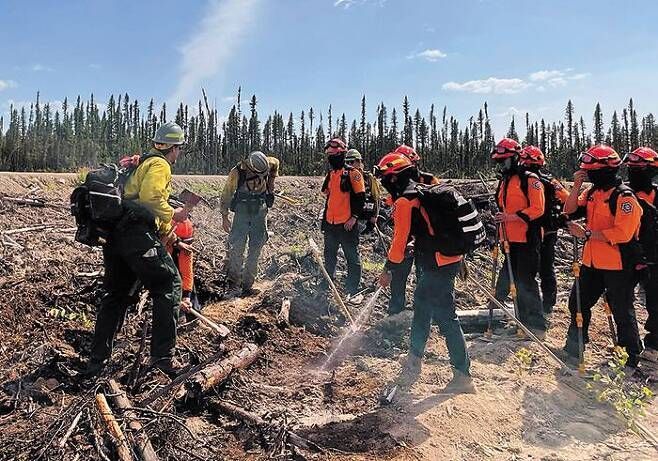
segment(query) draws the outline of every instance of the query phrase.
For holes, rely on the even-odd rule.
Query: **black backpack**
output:
[[[653,203],[649,203],[642,199],[637,198],[643,210],[640,227],[639,240],[642,246],[646,260],[650,263],[658,263],[658,188],[654,184],[653,188],[656,193]]]
[[[368,172],[364,172],[363,175],[364,179],[365,191],[365,201],[364,205],[363,210],[359,216],[359,218],[364,220],[368,220],[374,216],[376,205],[376,203],[372,193],[372,186],[375,179],[373,175]],[[351,189],[351,182],[350,187]]]
[[[563,204],[557,199],[555,187],[553,183],[553,176],[549,173],[541,170],[534,173],[543,185],[544,189],[545,210],[543,215],[533,222],[541,227],[547,232],[556,231],[565,225],[566,221],[562,218],[563,208]],[[521,184],[521,188],[526,197],[528,196],[528,187],[529,171],[519,173]]]
[[[437,251],[446,256],[454,256],[463,255],[471,252],[486,242],[486,235],[485,228],[474,205],[470,200],[466,200],[456,188],[444,184],[430,185],[415,184],[414,191],[420,201],[421,206],[425,209],[434,232],[433,236],[427,232],[416,236],[418,247]]]
[[[115,164],[101,164],[99,168],[88,172],[82,185],[75,188],[70,197],[70,210],[75,219],[77,228],[75,236],[77,242],[90,246],[100,246],[106,242],[111,232],[123,217],[127,210],[137,218],[154,222],[153,216],[144,208],[140,206],[131,206],[130,201],[123,201],[124,188],[128,179],[138,166],[147,159],[160,154],[147,153],[142,155],[136,165],[122,167]]]

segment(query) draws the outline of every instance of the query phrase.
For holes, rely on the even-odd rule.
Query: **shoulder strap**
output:
[[[328,172],[326,175],[322,185],[321,190],[323,193],[329,187],[330,177],[331,172]]]
[[[610,196],[608,200],[610,211],[613,216],[616,214],[617,206],[618,199],[620,195],[629,195],[633,196],[635,195],[634,191],[627,185],[622,183],[615,187]]]

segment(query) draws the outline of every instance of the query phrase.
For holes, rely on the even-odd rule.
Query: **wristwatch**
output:
[[[592,231],[590,229],[586,229],[584,233],[586,241],[590,239],[592,234]]]

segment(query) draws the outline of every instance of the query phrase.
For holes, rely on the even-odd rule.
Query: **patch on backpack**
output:
[[[353,177],[354,180],[356,181],[360,181],[361,179],[361,175],[358,173],[356,173]]]
[[[629,214],[633,211],[633,207],[632,203],[628,202],[623,202],[620,207],[622,212],[625,214]]]
[[[533,188],[537,190],[541,190],[542,186],[540,181],[535,181],[533,184]]]
[[[157,256],[157,249],[154,247],[146,251],[142,256],[144,258],[152,258],[156,256]]]

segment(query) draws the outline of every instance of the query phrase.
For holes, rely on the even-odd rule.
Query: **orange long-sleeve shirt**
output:
[[[413,213],[414,209],[418,209],[425,222],[430,235],[434,235],[434,230],[431,225],[429,217],[425,209],[421,207],[419,198],[412,199],[401,197],[395,201],[393,214],[394,230],[393,238],[391,244],[388,254],[388,261],[394,264],[400,264],[404,259],[406,247],[415,229],[412,229]],[[435,252],[435,261],[438,267],[442,266],[460,261],[463,256],[444,256],[439,252]]]
[[[326,188],[322,191],[327,197],[325,220],[330,224],[345,224],[353,215],[354,210],[351,210],[351,194],[365,194],[365,185],[362,173],[358,169],[340,170],[332,170],[329,174],[329,179]],[[345,170],[348,174],[352,192],[341,190],[341,178]]]
[[[578,202],[579,207],[586,207],[586,227],[593,231],[601,231],[608,241],[590,239],[585,243],[583,251],[583,264],[591,268],[607,270],[619,270],[623,269],[622,259],[619,244],[627,243],[636,236],[639,230],[642,209],[634,195],[622,193],[618,197],[615,215],[611,213],[609,202],[610,197],[615,189],[613,188],[605,191],[598,189],[589,194],[589,188],[580,194]]]
[[[522,221],[504,223],[501,227],[501,232],[500,237],[505,238],[505,232],[508,242],[523,243],[527,242],[527,234],[530,222],[539,218],[544,214],[545,207],[544,186],[536,175],[528,174],[528,188],[527,197],[522,189],[521,184],[521,179],[519,175],[515,175],[502,179],[500,185],[497,199],[499,206],[503,212],[517,215],[522,218]]]

